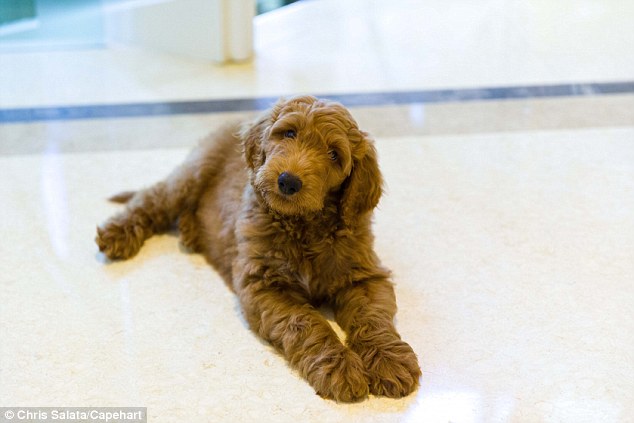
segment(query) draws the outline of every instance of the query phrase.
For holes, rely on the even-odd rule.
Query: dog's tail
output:
[[[133,191],[126,191],[113,195],[112,197],[108,198],[109,201],[117,203],[124,204],[128,202],[135,194],[137,192]]]

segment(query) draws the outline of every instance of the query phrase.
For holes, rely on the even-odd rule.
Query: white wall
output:
[[[230,61],[246,61],[253,55],[253,20],[255,13],[255,0],[142,0],[114,1],[110,0],[106,5],[106,38],[109,43],[128,44],[138,45],[146,48],[222,63]]]

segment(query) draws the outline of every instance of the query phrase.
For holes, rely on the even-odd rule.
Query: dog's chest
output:
[[[317,242],[300,243],[296,245],[297,250],[296,253],[300,258],[294,271],[294,279],[313,297],[322,297],[331,294],[340,284],[344,274],[341,257],[337,255],[338,243],[335,238],[331,237]]]
[[[323,219],[312,224],[302,221],[284,220],[271,220],[267,224],[258,226],[269,228],[266,234],[266,241],[258,243],[269,246],[267,250],[258,249],[258,253],[268,256],[268,265],[274,273],[285,276],[289,283],[300,286],[315,300],[326,299],[339,290],[343,284],[350,280],[351,269],[354,265],[350,254],[351,250],[349,236],[343,236],[338,233],[337,225],[330,223],[333,219]]]
[[[312,266],[307,262],[300,266],[297,272],[297,280],[304,288],[311,295],[311,284],[313,272]]]

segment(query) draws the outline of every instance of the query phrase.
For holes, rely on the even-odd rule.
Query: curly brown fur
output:
[[[178,223],[183,244],[206,257],[237,295],[251,329],[274,346],[302,374],[321,396],[343,402],[359,401],[371,393],[395,398],[407,395],[416,389],[421,373],[416,356],[410,346],[401,340],[393,322],[397,307],[389,272],[382,267],[373,249],[370,215],[380,199],[382,181],[372,140],[358,126],[347,110],[341,105],[307,96],[280,101],[256,121],[241,128],[230,126],[211,136],[192,152],[187,161],[165,180],[145,190],[117,195],[114,200],[127,203],[126,209],[99,227],[96,242],[110,259],[125,259],[137,254],[145,239]],[[333,306],[336,320],[347,334],[346,345],[342,343],[325,318],[315,307],[325,302]]]

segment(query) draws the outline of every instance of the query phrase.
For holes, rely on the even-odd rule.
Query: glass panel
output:
[[[35,16],[35,0],[4,0],[0,2],[0,27],[7,24],[28,19],[33,19]]]
[[[299,0],[257,0],[257,13],[260,14],[265,13],[284,6],[298,1]]]
[[[2,0],[0,14],[4,17],[0,19],[0,51],[19,51],[74,48],[87,48],[102,47],[104,43],[104,30],[102,4],[102,0],[20,0],[10,1]],[[2,25],[5,19],[18,15],[26,15],[30,9],[30,16],[35,17],[24,24],[18,22]]]

